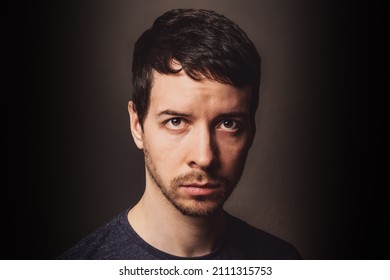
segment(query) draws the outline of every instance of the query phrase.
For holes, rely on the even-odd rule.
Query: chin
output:
[[[222,210],[225,201],[220,201],[208,200],[203,198],[185,203],[182,203],[178,202],[172,203],[178,211],[182,214],[186,216],[193,217],[207,217],[212,216]]]

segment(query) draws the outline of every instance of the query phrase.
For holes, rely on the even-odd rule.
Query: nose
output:
[[[188,156],[187,160],[187,164],[192,168],[196,168],[200,169],[205,170],[209,169],[215,162],[217,154],[216,147],[212,134],[208,128],[204,127],[204,128],[193,131],[192,140],[189,147],[190,150]]]

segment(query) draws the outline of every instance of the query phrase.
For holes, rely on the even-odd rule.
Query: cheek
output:
[[[166,174],[167,171],[177,170],[179,167],[180,160],[182,160],[183,150],[181,143],[177,141],[177,139],[173,137],[168,137],[164,134],[157,130],[153,134],[151,133],[145,135],[144,142],[145,149],[147,149],[153,163],[157,169],[161,174]]]
[[[225,141],[221,141],[219,145],[220,159],[222,165],[226,173],[232,174],[241,173],[243,166],[245,163],[248,151],[248,146],[244,138],[243,140],[231,141],[232,142]]]

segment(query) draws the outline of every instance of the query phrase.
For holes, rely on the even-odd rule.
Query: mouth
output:
[[[215,194],[222,191],[222,186],[218,184],[187,184],[181,186],[184,191],[188,194],[192,196],[206,196]]]

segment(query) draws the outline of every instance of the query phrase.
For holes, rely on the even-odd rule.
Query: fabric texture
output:
[[[157,249],[145,242],[132,228],[127,219],[127,214],[129,210],[125,210],[109,222],[94,232],[83,239],[73,247],[58,257],[58,259],[71,259],[75,260],[86,259],[98,259],[102,260],[109,259],[132,259],[143,260],[186,259],[238,259],[242,260],[257,259],[302,259],[297,250],[290,244],[274,236],[256,228],[237,218],[225,212],[226,216],[226,227],[225,238],[221,246],[217,249],[209,254],[200,257],[190,258],[184,258],[168,254]]]

